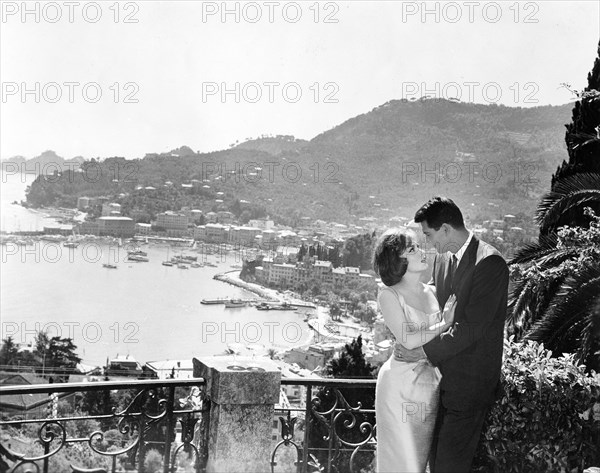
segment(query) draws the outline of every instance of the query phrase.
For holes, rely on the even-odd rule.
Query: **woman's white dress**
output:
[[[414,362],[399,361],[392,356],[379,370],[376,388],[377,456],[377,472],[382,473],[421,473],[425,472],[430,450],[439,401],[439,386],[441,375],[438,369],[425,360]],[[428,327],[438,322],[435,314],[429,315],[422,311],[406,304],[403,297],[392,289],[384,288],[395,295],[409,322],[421,327],[423,323]],[[399,339],[402,334],[394,334]]]

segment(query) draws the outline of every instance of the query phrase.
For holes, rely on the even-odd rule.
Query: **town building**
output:
[[[79,226],[79,233],[82,235],[99,235],[99,225],[98,221],[83,221]]]
[[[82,211],[87,209],[92,206],[91,202],[92,198],[83,196],[78,198],[77,203],[77,208]]]
[[[179,230],[186,231],[188,227],[188,217],[183,213],[178,213],[171,211],[167,211],[162,213],[157,214],[155,224],[156,226],[165,230]]]
[[[182,360],[167,360],[146,362],[143,368],[144,377],[159,379],[188,379],[193,377],[193,364],[191,359],[186,359]]]
[[[270,230],[274,228],[274,221],[269,219],[251,219],[248,223],[249,226],[259,228],[262,230]]]
[[[263,249],[267,249],[272,248],[276,245],[277,241],[277,233],[273,230],[263,230],[261,234],[261,246]]]
[[[135,226],[134,222],[131,218],[122,216],[105,216],[103,217],[99,217],[97,221],[98,225],[98,235],[103,236],[111,236],[116,237],[129,238],[135,235]]]
[[[102,216],[120,215],[121,213],[121,205],[117,203],[104,203],[102,206]]]
[[[229,225],[233,223],[235,217],[234,214],[228,211],[218,211],[217,214],[217,222],[224,225]]]
[[[283,357],[284,361],[291,364],[294,363],[300,367],[311,371],[320,368],[324,368],[329,361],[335,356],[338,350],[337,350],[335,345],[327,344],[315,344],[305,348],[293,348],[284,353]]]
[[[261,234],[261,229],[248,226],[243,226],[241,227],[231,227],[229,233],[229,242],[233,244],[238,244],[248,246],[254,245],[256,242],[256,237]]]
[[[228,242],[229,236],[229,228],[217,223],[206,223],[208,224],[195,227],[194,232],[194,239],[212,243],[224,243]]]
[[[49,415],[52,417],[57,417],[57,408],[59,400],[74,399],[75,393],[53,393],[49,395],[46,393],[35,393],[30,395],[12,394],[3,395],[0,399],[0,411],[6,416],[17,415],[23,419],[34,419],[45,418]],[[46,378],[39,377],[31,373],[0,373],[0,386],[36,385],[49,383]]]
[[[117,355],[116,358],[109,360],[105,373],[108,376],[140,377],[143,371],[139,362],[129,355]]]
[[[47,235],[58,235],[69,236],[73,234],[74,229],[73,225],[63,224],[58,224],[56,225],[49,225],[43,227],[43,233]]]
[[[151,231],[151,224],[143,223],[136,223],[135,227],[136,233],[136,234],[143,235],[149,235]]]

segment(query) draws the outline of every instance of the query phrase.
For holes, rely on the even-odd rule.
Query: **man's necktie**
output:
[[[457,267],[458,264],[456,255],[452,254],[450,258],[449,268],[448,273],[448,278],[453,282]]]
[[[451,293],[452,295],[455,291],[454,292],[455,281],[454,279],[456,271],[458,265],[458,261],[456,255],[452,254],[450,258],[448,270],[448,277],[447,279],[449,283],[449,285],[451,289]]]

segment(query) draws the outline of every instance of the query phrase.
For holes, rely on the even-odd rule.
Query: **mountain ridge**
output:
[[[539,196],[548,189],[551,173],[565,159],[564,126],[571,117],[572,104],[527,108],[463,103],[439,99],[414,101],[392,100],[339,124],[307,141],[289,135],[265,136],[232,145],[229,149],[199,154],[185,145],[166,153],[148,153],[143,159],[106,158],[110,162],[122,160],[136,166],[136,186],[125,182],[106,184],[105,188],[80,186],[67,192],[72,198],[82,193],[134,192],[136,187],[162,187],[167,180],[175,185],[205,181],[204,186],[190,195],[171,202],[174,211],[180,202],[206,209],[230,208],[236,201],[243,200],[259,207],[265,212],[291,222],[303,217],[347,221],[366,216],[409,215],[424,201],[436,194],[447,194],[472,216],[522,212],[532,215]]]

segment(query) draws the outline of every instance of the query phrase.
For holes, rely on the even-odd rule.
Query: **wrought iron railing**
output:
[[[46,414],[22,420],[17,414],[4,412],[0,421],[0,473],[47,473],[64,472],[115,473],[121,471],[179,473],[204,472],[209,456],[208,439],[210,401],[204,393],[205,380],[201,378],[184,380],[159,380],[115,382],[65,383],[0,387],[3,402],[10,396],[46,395],[48,400]],[[283,389],[297,386],[298,397],[277,408],[275,415],[280,427],[279,438],[272,441],[271,472],[295,470],[299,473],[325,472],[331,473],[372,471],[376,438],[374,402],[375,398],[375,380],[286,378],[281,383]],[[65,413],[65,405],[56,410],[56,393],[72,394],[78,398],[61,401],[67,406],[85,404],[84,412],[92,411],[111,396],[111,392],[129,393],[121,398],[130,400],[121,406],[115,406],[106,413],[82,414],[76,410]]]
[[[21,419],[18,412],[3,412],[0,422],[0,472],[83,472],[104,473],[131,470],[141,473],[159,471],[166,473],[187,471],[200,472],[204,470],[208,454],[207,442],[209,403],[204,394],[205,379],[199,378],[183,380],[159,380],[115,382],[63,383],[44,385],[25,385],[0,387],[3,405],[10,405],[10,400],[19,400],[18,395],[26,401],[36,395],[44,401],[44,395],[48,396],[46,402],[36,403],[46,408],[46,416],[39,412],[35,419]],[[57,406],[58,393],[72,394],[71,399],[62,398],[61,406]],[[112,405],[116,397],[110,393],[123,393],[120,400],[123,406]],[[87,414],[82,414],[79,409],[83,405]],[[175,434],[180,429],[180,438]]]
[[[295,378],[286,378],[281,381],[282,386],[298,386],[302,392],[298,403],[291,401],[289,406],[279,410],[280,417],[281,439],[274,447],[271,458],[271,472],[284,471],[279,466],[286,450],[293,452],[295,469],[298,473],[317,472],[367,472],[374,471],[374,455],[377,442],[374,405],[376,380]]]

